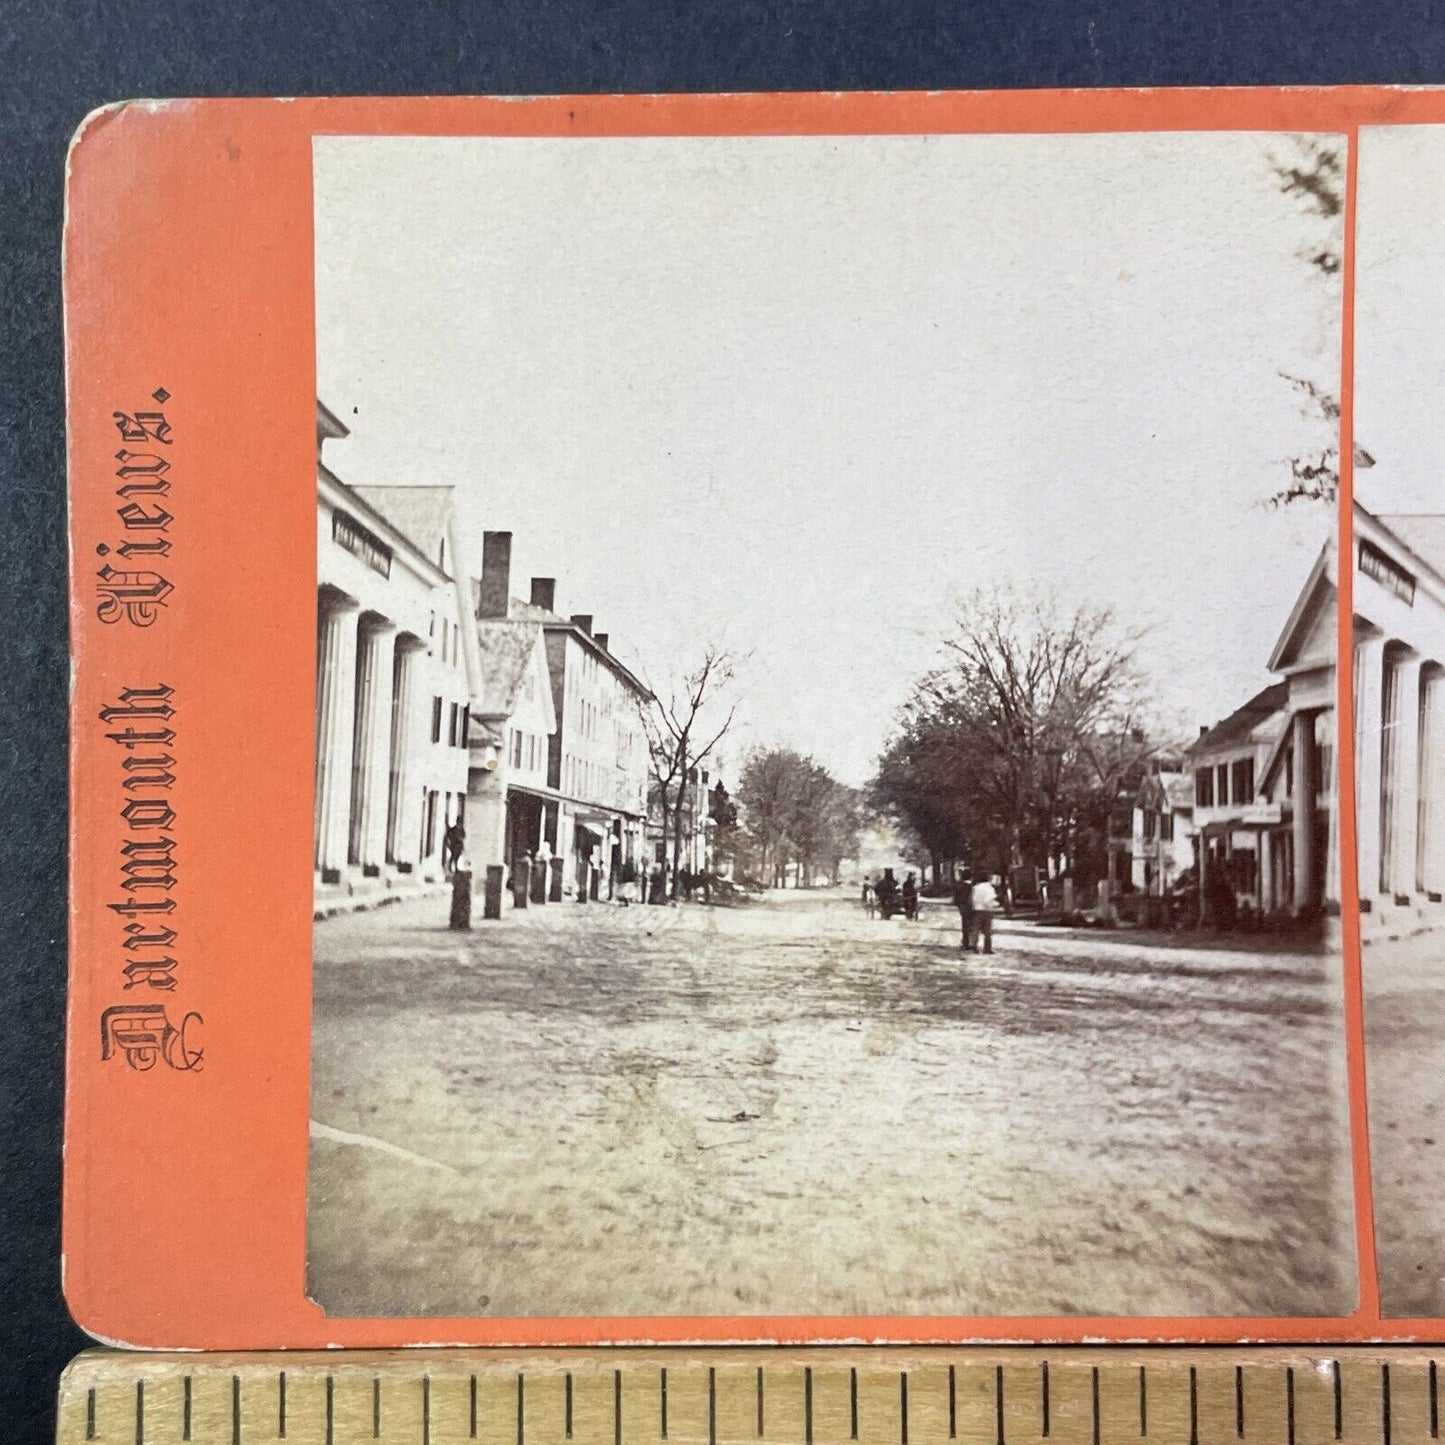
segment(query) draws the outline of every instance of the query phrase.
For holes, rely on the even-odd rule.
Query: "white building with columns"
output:
[[[478,672],[475,636],[458,576],[463,576],[450,487],[350,487],[337,478],[321,459],[325,440],[347,436],[346,426],[318,401],[317,669],[314,863],[319,901],[440,878],[442,839],[447,825],[463,816],[468,783],[470,705]]]
[[[1376,516],[1355,505],[1353,590],[1356,822],[1359,896],[1365,929],[1376,919],[1402,918],[1426,923],[1445,919],[1445,647],[1445,514]]]

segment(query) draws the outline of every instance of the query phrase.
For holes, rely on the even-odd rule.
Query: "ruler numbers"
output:
[[[1420,1445],[1440,1439],[1437,1362],[1420,1352],[1304,1355],[1221,1349],[1123,1356],[1117,1351],[843,1351],[836,1362],[815,1351],[802,1361],[782,1351],[760,1366],[757,1352],[666,1353],[594,1352],[526,1358],[481,1352],[407,1352],[352,1361],[346,1356],[161,1357],[97,1351],[76,1362],[61,1388],[59,1445],[182,1445],[270,1445],[281,1440],[304,1445],[453,1445],[475,1440],[490,1445],[879,1445],[1125,1445],[1228,1445],[1232,1440],[1287,1445]]]

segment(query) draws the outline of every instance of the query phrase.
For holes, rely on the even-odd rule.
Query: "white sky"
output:
[[[1363,128],[1360,140],[1357,242],[1355,385],[1356,437],[1376,459],[1376,467],[1356,473],[1355,495],[1370,510],[1386,513],[1445,512],[1445,126]]]
[[[1266,158],[1289,140],[1249,134],[1063,137],[564,139],[317,138],[315,150],[319,394],[354,430],[327,448],[328,463],[350,483],[454,482],[478,567],[483,528],[514,531],[513,592],[535,574],[558,577],[558,610],[592,613],[618,653],[655,678],[717,636],[752,654],[734,760],[749,741],[785,743],[814,754],[847,781],[863,782],[913,676],[932,662],[951,598],[979,581],[1035,579],[1152,628],[1147,654],[1163,710],[1192,728],[1223,716],[1267,680],[1264,663],[1332,519],[1318,508],[1267,511],[1259,504],[1286,481],[1284,460],[1314,435],[1280,369],[1338,386],[1338,296],[1296,253],[1318,231],[1274,185]]]

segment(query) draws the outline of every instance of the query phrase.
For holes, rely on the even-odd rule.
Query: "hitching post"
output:
[[[469,931],[471,927],[471,905],[472,871],[459,866],[454,869],[452,877],[452,891],[449,929],[456,931]]]
[[[499,865],[489,865],[486,870],[484,909],[484,918],[490,920],[500,920],[502,910],[503,867]]]

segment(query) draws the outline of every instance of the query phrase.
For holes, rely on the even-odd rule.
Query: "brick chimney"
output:
[[[482,570],[477,616],[483,619],[505,619],[509,613],[510,568],[512,537],[511,532],[488,532],[483,533],[483,551]]]
[[[555,596],[556,582],[554,578],[533,577],[530,583],[530,601],[532,605],[551,611],[555,611]]]
[[[593,614],[573,614],[570,618],[571,623],[578,627],[590,636],[592,631],[593,619]]]
[[[609,635],[606,633],[599,632],[595,634],[595,640],[604,651],[608,650]]]

